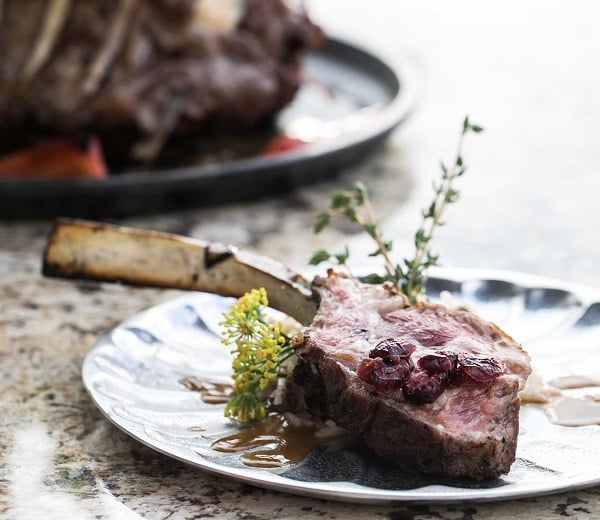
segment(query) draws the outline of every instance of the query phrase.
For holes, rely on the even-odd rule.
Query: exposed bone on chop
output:
[[[254,288],[264,287],[267,291],[271,305],[305,324],[310,322],[316,311],[316,304],[308,281],[281,263],[266,257],[242,251],[236,248],[156,231],[151,231],[81,220],[59,219],[51,230],[44,253],[42,271],[45,276],[127,283],[133,285],[204,291],[222,295],[238,297]]]

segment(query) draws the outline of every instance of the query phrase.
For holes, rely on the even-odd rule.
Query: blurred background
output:
[[[326,207],[328,195],[335,189],[348,188],[359,178],[367,184],[387,234],[395,240],[398,253],[411,249],[412,236],[420,221],[420,210],[432,200],[431,181],[439,176],[439,160],[451,161],[464,115],[486,128],[485,133],[468,137],[463,154],[470,171],[460,182],[461,200],[448,209],[447,225],[438,232],[434,242],[444,265],[512,269],[600,285],[600,243],[597,239],[596,220],[597,197],[600,192],[600,146],[596,143],[600,134],[600,34],[597,29],[600,7],[592,0],[558,1],[524,0],[495,3],[460,0],[452,1],[376,0],[367,4],[358,0],[306,1],[309,12],[328,34],[364,48],[391,63],[407,63],[416,71],[418,99],[416,110],[378,151],[344,171],[337,178],[266,199],[222,206],[192,210],[124,219],[121,223],[171,231],[256,249],[303,270],[313,248],[349,241],[359,257],[372,246],[363,238],[353,237],[356,230],[340,223],[316,238],[311,230],[315,215]],[[0,245],[11,249],[40,251],[49,224],[48,220],[29,223],[10,221],[0,223]]]
[[[467,139],[464,156],[470,170],[460,184],[461,200],[448,210],[447,225],[435,239],[444,264],[513,269],[600,284],[600,245],[597,228],[598,197],[600,193],[600,70],[597,64],[600,53],[600,36],[597,29],[600,6],[592,1],[566,2],[531,0],[495,3],[460,0],[451,2],[378,0],[368,4],[357,0],[331,0],[327,2],[309,2],[309,9],[328,30],[353,41],[359,40],[387,55],[409,57],[418,67],[421,74],[421,99],[413,118],[394,135],[390,144],[401,155],[404,169],[398,172],[399,186],[410,186],[410,195],[398,193],[400,202],[385,223],[400,238],[409,237],[418,224],[418,209],[431,199],[431,179],[439,174],[438,159],[451,160],[461,119],[466,114],[486,128],[485,133]]]

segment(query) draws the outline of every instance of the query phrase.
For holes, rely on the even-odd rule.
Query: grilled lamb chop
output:
[[[58,221],[48,241],[43,268],[46,275],[70,278],[81,278],[208,291],[237,297],[254,287],[266,287],[272,305],[308,325],[296,341],[299,359],[286,385],[286,405],[293,410],[304,410],[329,419],[359,435],[372,451],[395,463],[431,474],[476,479],[492,478],[508,472],[515,457],[519,420],[519,392],[530,373],[529,358],[519,345],[499,328],[466,311],[429,304],[409,305],[407,299],[387,285],[369,285],[331,273],[327,278],[316,277],[312,284],[275,261],[234,250],[167,234],[80,221]]]
[[[403,466],[416,468],[425,473],[477,479],[493,478],[508,472],[515,457],[519,419],[519,389],[523,387],[530,370],[528,356],[515,341],[495,326],[466,311],[450,310],[440,305],[425,304],[413,306],[389,287],[369,285],[333,275],[326,278],[317,277],[313,284],[320,303],[316,316],[297,342],[299,358],[287,387],[287,407],[293,410],[307,410],[317,416],[332,419],[339,425],[357,434],[372,451]]]
[[[239,130],[257,124],[290,102],[300,83],[300,58],[305,50],[322,42],[322,34],[301,9],[283,0],[29,0],[3,0],[0,4],[0,136],[2,145],[23,145],[30,136],[81,135],[91,132],[100,136],[107,149],[122,151],[140,161],[152,161],[171,136],[227,129]]]

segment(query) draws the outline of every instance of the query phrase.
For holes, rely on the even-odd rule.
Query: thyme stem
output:
[[[374,215],[370,200],[365,187],[364,202],[365,212],[369,222],[373,227],[373,233],[372,237],[378,246],[382,256],[383,256],[386,268],[389,273],[394,273],[395,267],[389,253],[389,249],[385,242],[379,229]]]
[[[411,301],[416,301],[418,294],[422,291],[426,278],[423,272],[423,267],[429,267],[438,263],[437,256],[430,254],[430,242],[433,237],[434,231],[441,223],[441,218],[448,204],[454,202],[458,199],[459,192],[453,189],[453,181],[465,173],[466,168],[463,164],[462,151],[465,136],[469,131],[482,132],[482,128],[476,125],[472,125],[467,116],[463,123],[463,128],[458,141],[455,158],[449,169],[441,163],[442,177],[440,185],[435,190],[435,196],[428,212],[423,214],[423,222],[415,236],[415,254],[412,260],[405,262],[408,268],[404,284],[404,291]]]

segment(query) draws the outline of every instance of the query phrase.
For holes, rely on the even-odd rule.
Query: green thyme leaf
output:
[[[323,249],[319,250],[317,250],[310,259],[309,261],[310,265],[317,265],[330,259],[332,255],[327,251]]]
[[[385,282],[387,278],[375,273],[372,273],[362,278],[364,282],[371,284],[377,284]]]
[[[348,193],[342,191],[338,191],[333,193],[331,197],[331,208],[336,209],[347,208],[351,206],[352,200]]]
[[[339,265],[344,265],[348,259],[350,254],[348,247],[345,247],[345,249],[343,253],[341,253],[334,255]]]
[[[314,231],[317,235],[321,232],[331,224],[331,215],[327,212],[321,212],[317,217],[316,222],[314,226]]]

